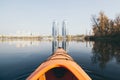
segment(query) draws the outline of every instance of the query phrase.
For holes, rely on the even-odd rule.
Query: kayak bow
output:
[[[71,56],[68,55],[66,51],[62,48],[58,48],[53,54],[54,55],[52,55],[44,62],[25,80],[92,80],[82,68],[73,60]]]

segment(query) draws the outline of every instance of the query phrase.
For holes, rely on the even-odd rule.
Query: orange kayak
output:
[[[52,56],[51,56],[36,69],[26,80],[92,80],[80,66],[75,62],[74,61],[71,56],[68,55],[66,51],[62,48],[58,48],[53,54]]]

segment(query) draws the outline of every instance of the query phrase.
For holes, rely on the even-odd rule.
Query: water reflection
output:
[[[94,42],[92,41],[85,41],[86,43],[86,47],[93,47]]]
[[[63,40],[61,41],[57,40],[53,40],[52,43],[52,52],[56,52],[55,51],[58,47],[62,47],[63,49],[67,51],[68,50],[69,42],[70,41]]]
[[[13,45],[17,48],[21,48],[33,46],[38,46],[40,43],[40,41],[30,41],[26,40],[28,41],[22,40],[23,41],[18,40],[15,40],[11,41],[3,41],[1,42],[0,40],[0,43],[6,43],[10,45]]]
[[[112,60],[116,59],[115,60],[119,65],[120,63],[120,43],[106,42],[94,42],[93,46],[92,51],[93,56],[92,56],[91,60],[93,64],[100,64],[98,65],[102,68],[105,68],[106,64]]]
[[[28,40],[6,40],[8,41],[4,40],[6,41],[0,41],[0,43],[4,43],[15,46],[17,48],[21,48],[33,46],[38,46],[41,42],[45,42],[43,41],[39,41],[33,40],[35,41],[31,40],[30,41]],[[56,39],[55,39],[52,41],[47,40],[47,42],[52,42],[52,52],[53,52],[59,47],[61,47],[67,51],[69,45],[69,41],[63,40],[60,41]]]
[[[56,40],[52,40],[54,41],[48,40],[49,41],[42,40],[44,41],[0,41],[0,72],[1,70],[0,76],[0,80],[16,80],[17,77],[17,80],[26,80],[21,78],[26,77],[24,78],[29,77],[25,74],[29,74],[41,64],[39,63],[41,63],[48,58],[51,54],[53,52],[59,47],[60,47],[64,48],[75,61],[90,75],[93,80],[120,80],[119,73],[120,75],[120,43],[100,42],[92,42],[86,41],[88,42],[82,41],[78,41]],[[18,44],[18,47],[25,47],[23,48],[16,48],[17,46]],[[110,75],[115,74],[112,76]]]
[[[66,43],[66,40],[63,40],[62,43],[62,48],[67,51],[69,42],[67,41]]]
[[[59,46],[59,44],[57,40],[53,40],[52,43],[52,50],[53,54],[55,51]]]

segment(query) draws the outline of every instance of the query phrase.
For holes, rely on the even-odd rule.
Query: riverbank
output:
[[[85,40],[94,41],[106,41],[111,42],[109,41],[119,42],[120,40],[120,35],[118,33],[117,35],[105,36],[99,36],[101,37],[95,36],[87,36],[86,35]]]
[[[61,40],[71,41],[75,40],[76,41],[84,41],[84,37],[86,36],[82,35],[66,35],[65,39],[64,37],[60,35],[54,38],[53,36],[49,35],[45,36],[35,35],[21,35],[23,36],[19,35],[0,35],[0,41],[8,41],[21,40],[25,41],[24,40],[26,41],[35,40],[39,41],[44,40],[52,40],[50,41],[54,40],[63,41]]]

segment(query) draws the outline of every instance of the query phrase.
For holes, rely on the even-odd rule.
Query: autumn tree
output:
[[[114,23],[115,21],[115,29],[116,33],[120,33],[120,15],[118,15],[115,20]]]

